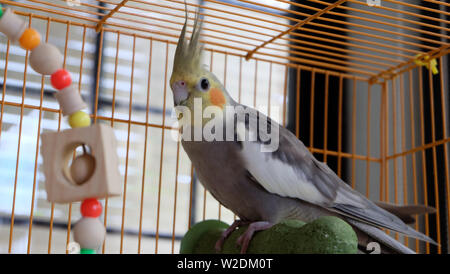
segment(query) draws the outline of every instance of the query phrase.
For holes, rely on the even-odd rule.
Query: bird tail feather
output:
[[[380,244],[389,248],[397,253],[404,254],[416,254],[414,251],[404,245],[388,235],[383,231],[378,228],[365,223],[354,220],[355,219],[348,218],[346,221],[363,232],[365,233]]]

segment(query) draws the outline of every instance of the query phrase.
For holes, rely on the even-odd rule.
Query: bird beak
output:
[[[184,101],[188,99],[189,95],[188,89],[187,88],[187,84],[186,82],[181,80],[182,81],[178,81],[172,84],[172,88],[174,99],[174,103],[176,106],[181,104]]]

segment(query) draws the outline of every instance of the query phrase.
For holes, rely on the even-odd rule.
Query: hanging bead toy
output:
[[[45,186],[48,201],[58,203],[68,203],[81,201],[81,210],[82,218],[76,224],[73,230],[75,240],[81,247],[80,254],[95,254],[103,243],[106,232],[105,228],[99,218],[102,212],[102,204],[96,199],[121,195],[121,189],[119,180],[118,161],[116,153],[116,142],[112,128],[106,125],[98,124],[91,125],[90,115],[82,110],[87,107],[78,90],[74,87],[70,73],[63,67],[63,56],[55,46],[41,41],[41,35],[35,29],[28,27],[25,21],[8,8],[4,11],[0,4],[0,32],[4,33],[12,43],[18,44],[24,49],[30,51],[29,60],[30,66],[38,73],[49,76],[51,84],[57,91],[55,95],[64,116],[69,116],[68,121],[71,128],[60,132],[50,132],[42,134],[42,151],[45,179]],[[83,147],[84,153],[73,158],[74,151],[79,146]],[[88,153],[86,147],[90,148],[92,154]],[[72,163],[69,168],[69,163],[72,158]]]

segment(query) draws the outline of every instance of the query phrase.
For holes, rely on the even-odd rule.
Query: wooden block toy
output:
[[[74,113],[87,107],[80,94],[73,86],[69,86],[56,93],[55,92],[55,96],[58,101],[64,116],[73,114]]]
[[[37,72],[44,75],[50,75],[54,73],[58,70],[63,68],[63,57],[59,50],[54,46],[48,43],[41,43],[32,50],[29,59],[31,67]]]
[[[59,132],[48,132],[42,134],[42,151],[45,179],[45,185],[48,201],[58,203],[67,203],[79,201],[89,198],[102,198],[121,195],[121,189],[120,176],[118,168],[118,158],[116,152],[116,140],[112,128],[106,125],[98,124],[94,124],[93,126],[69,129]],[[70,159],[73,159],[74,151],[77,147],[83,145],[88,146],[91,150],[91,156],[94,158],[78,156],[72,163],[75,167],[69,166]],[[71,172],[78,172],[77,176],[73,176]]]
[[[23,20],[10,9],[8,7],[0,19],[0,32],[4,33],[12,43],[17,43],[20,38],[24,32],[27,26],[26,22]]]

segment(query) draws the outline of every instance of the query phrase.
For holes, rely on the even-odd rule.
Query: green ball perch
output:
[[[351,226],[341,219],[333,216],[323,216],[307,224],[298,220],[285,220],[275,225],[271,228],[267,230],[255,233],[247,251],[248,254],[357,254],[357,236]],[[195,225],[188,231],[182,240],[180,251],[181,254],[216,254],[214,247],[221,234],[228,226],[226,223],[216,220],[206,220]],[[239,236],[244,233],[247,227],[243,226],[232,233],[229,238],[225,241],[222,252],[224,254],[240,254],[240,248],[236,245],[236,241]]]

